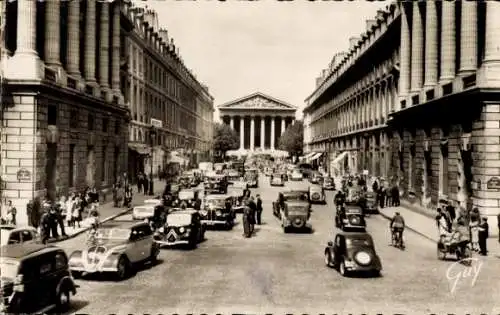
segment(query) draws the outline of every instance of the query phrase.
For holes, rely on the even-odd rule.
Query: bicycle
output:
[[[391,245],[395,247],[400,249],[404,249],[405,247],[404,241],[402,235],[402,229],[398,230],[395,229],[397,228],[391,228],[391,237],[392,237],[391,241]]]

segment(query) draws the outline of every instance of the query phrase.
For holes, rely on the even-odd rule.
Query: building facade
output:
[[[45,196],[55,198],[57,194],[81,190],[87,186],[94,186],[105,194],[119,174],[125,171],[127,163],[128,113],[120,80],[120,66],[124,56],[122,48],[127,33],[132,27],[127,6],[120,1],[111,2],[81,1],[44,1],[19,0],[2,2],[2,14],[6,18],[2,36],[2,123],[1,145],[2,183],[2,193],[4,200],[12,200],[18,211],[18,223],[26,223],[26,205],[29,200]]]
[[[258,92],[218,106],[221,121],[229,126],[237,132],[240,138],[240,147],[238,151],[243,154],[247,154],[255,152],[266,153],[274,155],[278,150],[279,139],[289,125],[295,121],[296,107],[267,95]]]
[[[394,179],[403,192],[404,197],[415,205],[427,209],[434,209],[441,199],[450,200],[465,208],[477,207],[483,215],[496,216],[500,208],[500,93],[500,44],[499,29],[500,3],[495,1],[418,1],[394,4],[389,7],[389,12],[379,12],[381,19],[367,37],[375,36],[377,28],[384,25],[387,15],[393,22],[392,42],[399,42],[399,56],[392,81],[398,92],[397,98],[391,95],[389,104],[380,108],[390,108],[383,129],[387,130],[383,144],[388,148],[384,164],[390,166],[381,174]],[[349,112],[326,124],[340,124],[344,127],[346,119],[351,127],[357,116]],[[332,136],[312,132],[316,138],[310,142],[314,146],[326,146]],[[387,48],[387,44],[378,44],[375,40],[371,48],[380,55]],[[364,155],[377,152],[364,144]],[[310,124],[310,128],[320,131],[319,122]],[[309,115],[316,113],[313,101],[308,111]],[[387,98],[382,97],[375,104],[387,104]],[[355,67],[358,60],[346,68]],[[375,129],[377,115],[372,122]],[[377,175],[377,166],[371,172]],[[391,26],[384,33],[390,34]],[[317,98],[324,93],[316,93]]]
[[[213,99],[206,86],[202,85],[185,65],[174,42],[174,38],[170,38],[167,30],[159,28],[158,17],[156,12],[147,8],[133,7],[131,11],[133,15],[134,28],[127,40],[128,62],[127,70],[121,73],[126,84],[130,102],[131,122],[129,128],[129,172],[135,177],[138,172],[151,173],[151,163],[153,163],[153,175],[165,169],[170,160],[170,152],[181,149],[195,164],[199,159],[207,158],[211,149],[212,137],[211,127],[213,123]],[[156,125],[156,133],[154,137],[150,137],[150,130],[152,125]]]

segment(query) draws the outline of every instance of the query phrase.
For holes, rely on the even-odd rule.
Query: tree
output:
[[[215,124],[214,128],[214,132],[213,149],[215,152],[220,152],[221,157],[225,157],[227,151],[231,150],[235,150],[239,148],[239,138],[236,132],[227,125],[225,124]]]
[[[302,155],[303,147],[303,138],[304,132],[303,123],[300,121],[296,121],[294,124],[289,126],[281,136],[279,142],[279,149],[289,152],[290,155],[294,156],[298,156]]]

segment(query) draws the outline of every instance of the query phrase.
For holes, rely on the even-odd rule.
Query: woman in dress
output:
[[[479,251],[479,232],[480,214],[478,208],[474,208],[471,213],[470,216],[470,221],[469,225],[471,237],[471,241],[472,249],[475,251]]]

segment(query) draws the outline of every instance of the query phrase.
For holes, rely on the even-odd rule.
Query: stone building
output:
[[[126,83],[130,101],[131,122],[129,128],[129,171],[134,177],[138,171],[150,173],[151,165],[151,141],[153,141],[153,173],[157,174],[158,170],[163,169],[170,160],[170,152],[177,150],[187,151],[195,164],[199,158],[207,157],[211,149],[213,116],[213,99],[206,86],[202,85],[185,65],[174,42],[167,30],[159,28],[157,13],[151,9],[134,6],[131,10],[133,17],[134,29],[127,39],[128,63],[127,71],[122,72],[123,79]],[[151,139],[149,131],[153,123],[157,128],[156,135]]]
[[[374,175],[387,177],[389,173],[391,153],[389,143],[390,136],[387,131],[388,116],[397,100],[398,65],[399,59],[399,8],[395,5],[391,5],[385,10],[379,10],[375,19],[366,21],[367,30],[359,37],[350,37],[349,42],[350,46],[349,51],[335,54],[327,69],[323,70],[316,82],[316,89],[306,100],[306,106],[304,110],[305,145],[304,152],[324,152],[328,154],[308,154],[316,158],[324,158],[323,164],[332,174],[359,173],[365,170]]]
[[[400,186],[405,199],[414,205],[433,211],[442,199],[451,200],[465,208],[478,207],[483,215],[497,216],[500,206],[500,100],[498,92],[500,85],[500,18],[500,1],[410,1],[389,5],[388,11],[380,11],[377,15],[377,22],[364,37],[364,44],[351,50],[340,68],[340,73],[334,74],[339,79],[327,79],[328,86],[342,83],[341,78],[354,78],[348,71],[362,61],[362,55],[373,51],[379,56],[384,56],[389,44],[397,42],[399,49],[391,63],[395,65],[388,83],[390,93],[380,96],[377,91],[370,93],[383,114],[379,116],[371,114],[373,123],[360,121],[357,112],[348,111],[328,122],[313,119],[309,127],[313,129],[313,138],[309,144],[315,147],[326,146],[333,138],[334,146],[339,136],[326,134],[324,126],[337,130],[339,124],[343,133],[349,133],[363,125],[362,136],[368,136],[363,143],[352,142],[369,156],[377,156],[377,139],[370,141],[373,130],[387,130],[378,143],[386,149],[382,159],[385,170],[373,161],[370,173],[383,175],[392,179]],[[305,110],[311,117],[323,115],[321,107],[315,107],[327,93],[320,86],[309,100],[309,107]],[[362,86],[364,81],[351,79],[351,85]],[[349,87],[339,90],[348,94],[344,101],[349,101]],[[381,73],[389,73],[389,65],[382,67]],[[339,147],[349,149],[350,141],[345,144],[341,142]],[[365,63],[363,69],[369,69],[372,63]],[[390,38],[389,42],[383,42],[384,34]]]
[[[295,121],[296,107],[259,92],[219,105],[220,118],[223,123],[227,124],[239,134],[240,140],[240,144],[239,153],[244,154],[255,152],[266,153],[274,155],[278,153],[279,138],[284,133],[285,129]]]
[[[120,80],[120,66],[124,57],[123,44],[127,32],[133,27],[125,5],[121,2],[71,1],[44,1],[19,0],[1,2],[6,22],[3,35],[2,50],[2,133],[1,137],[2,191],[4,200],[12,200],[18,210],[18,219],[20,223],[26,222],[25,204],[34,197],[46,195],[53,199],[59,193],[81,190],[87,186],[94,186],[105,193],[120,173],[127,170],[128,111]]]

